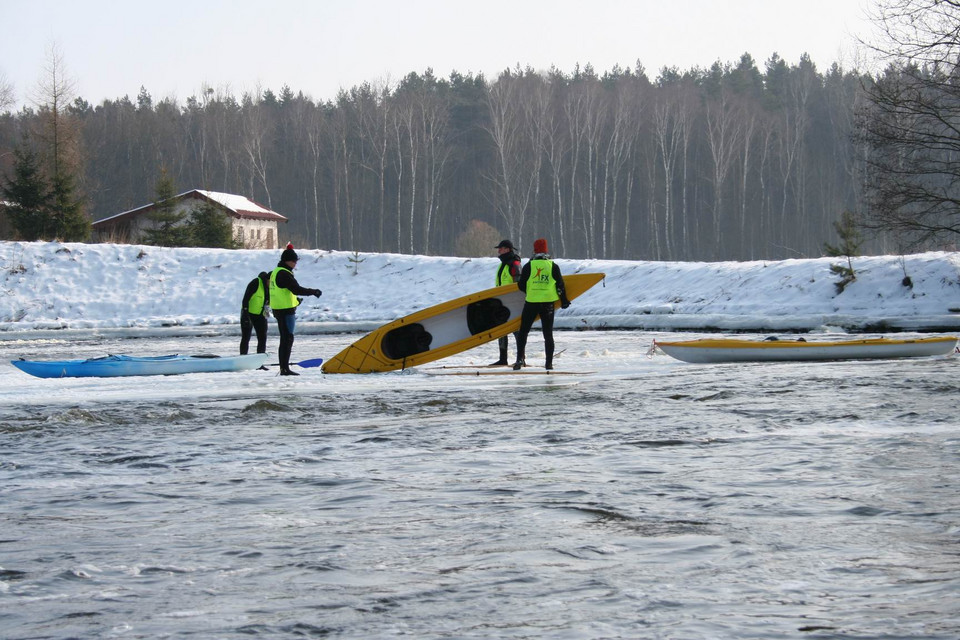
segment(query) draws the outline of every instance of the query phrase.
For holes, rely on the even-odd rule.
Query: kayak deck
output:
[[[733,339],[704,339],[687,341],[655,342],[655,346],[672,357],[686,362],[699,364],[737,362],[816,361],[859,359],[886,359],[946,355],[953,352],[958,340],[954,335],[928,338],[906,339],[881,338],[837,341],[771,340],[760,341]]]
[[[267,354],[253,354],[224,357],[209,354],[193,355],[172,354],[161,356],[146,356],[109,355],[95,358],[73,360],[47,361],[15,360],[10,363],[27,374],[42,378],[83,377],[108,377],[162,375],[176,375],[190,373],[236,371],[255,369],[263,365],[267,358]]]
[[[518,330],[525,296],[514,283],[481,291],[432,306],[386,324],[359,339],[325,362],[322,369],[324,373],[367,373],[392,371],[418,366],[465,351]],[[572,301],[603,279],[604,273],[584,273],[564,276],[567,296]]]

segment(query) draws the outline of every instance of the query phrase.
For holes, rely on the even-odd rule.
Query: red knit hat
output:
[[[541,238],[534,241],[534,253],[544,253],[544,254],[548,252],[548,247],[546,239]]]

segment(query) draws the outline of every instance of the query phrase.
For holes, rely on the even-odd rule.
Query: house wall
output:
[[[276,221],[253,219],[242,219],[231,218],[234,236],[238,241],[242,242],[243,248],[250,249],[275,249],[279,247]]]

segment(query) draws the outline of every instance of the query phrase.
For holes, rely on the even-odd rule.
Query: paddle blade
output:
[[[321,366],[324,361],[323,358],[316,358],[302,361],[294,363],[303,368],[313,368]]]

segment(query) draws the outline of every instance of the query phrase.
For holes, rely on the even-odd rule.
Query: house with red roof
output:
[[[225,213],[231,222],[234,237],[241,243],[243,248],[254,249],[279,249],[278,223],[287,223],[287,218],[244,197],[237,195],[195,189],[172,197],[177,202],[173,209],[177,213],[189,214],[201,205],[210,204]],[[157,203],[152,203],[95,221],[92,226],[94,239],[98,241],[138,242],[142,232],[155,225],[149,214],[157,210]]]

